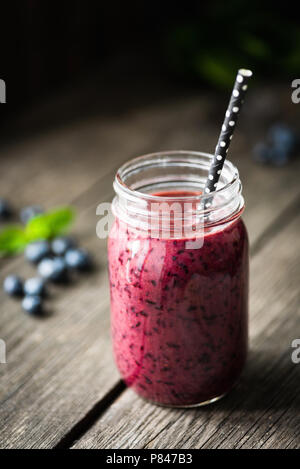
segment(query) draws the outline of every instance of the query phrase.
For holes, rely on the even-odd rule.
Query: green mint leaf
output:
[[[73,209],[69,207],[62,207],[64,208],[57,209],[44,214],[38,215],[31,219],[24,228],[20,226],[11,226],[0,232],[0,256],[11,255],[18,253],[24,250],[27,244],[34,241],[44,239],[50,239],[62,233],[67,230],[74,219],[75,213]]]
[[[56,236],[64,232],[69,228],[75,217],[75,213],[73,209],[69,207],[65,207],[46,213],[47,222],[51,232],[51,237]]]
[[[25,232],[27,240],[27,242],[34,242],[32,241],[47,239],[51,237],[51,231],[46,220],[47,215],[45,214],[40,214],[42,215],[37,215],[30,219],[25,228]]]
[[[16,226],[12,226],[3,230],[0,234],[0,256],[8,255],[12,255],[22,251],[25,247],[27,243],[25,232],[23,228]]]
[[[73,209],[69,207],[65,207],[63,208],[57,209],[44,214],[38,215],[29,221],[26,226],[25,231],[28,242],[30,242],[39,239],[48,239],[56,236],[64,232],[70,225],[74,219],[75,215]]]

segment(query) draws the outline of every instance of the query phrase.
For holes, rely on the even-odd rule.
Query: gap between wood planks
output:
[[[124,382],[120,380],[106,395],[104,398],[97,402],[83,418],[74,425],[71,429],[60,441],[53,449],[68,449],[90,429],[93,425],[101,416],[104,411],[119,397],[126,387]]]
[[[97,402],[83,418],[73,426],[57,444],[53,449],[70,449],[83,435],[89,431],[113,402],[117,400],[126,389],[124,382],[120,380],[116,384],[104,398]],[[300,196],[298,196],[288,206],[261,234],[254,243],[250,249],[250,257],[253,258],[259,253],[270,238],[281,231],[282,227],[286,227],[292,220],[300,205]]]

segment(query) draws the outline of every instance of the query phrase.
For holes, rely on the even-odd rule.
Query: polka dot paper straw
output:
[[[233,134],[246,91],[248,86],[247,83],[252,74],[251,70],[241,69],[238,72],[227,111],[226,111],[224,120],[213,160],[210,168],[208,178],[204,190],[204,194],[208,194],[216,190],[223,166]]]

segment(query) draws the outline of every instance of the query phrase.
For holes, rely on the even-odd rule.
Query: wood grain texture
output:
[[[104,145],[105,159],[89,161],[82,157],[83,150],[93,134],[99,148],[102,141],[99,137],[101,124],[84,124],[72,133],[74,140],[67,160],[60,147],[60,136],[55,135],[29,143],[29,148],[16,145],[15,152],[24,152],[23,159],[19,157],[20,163],[18,177],[15,183],[22,194],[21,204],[30,203],[38,197],[39,202],[47,208],[59,203],[72,203],[78,210],[78,220],[74,232],[84,247],[88,248],[97,261],[98,267],[95,274],[77,281],[65,290],[57,287],[51,289],[50,299],[47,303],[51,314],[42,322],[28,317],[21,312],[20,305],[0,293],[1,308],[0,333],[7,345],[7,365],[0,368],[0,446],[4,448],[54,447],[100,400],[104,399],[119,381],[112,359],[109,334],[109,300],[106,267],[106,243],[97,239],[95,229],[97,220],[96,209],[98,203],[112,198],[112,179],[117,166],[130,157],[129,151],[138,154],[149,150],[168,136],[168,132],[179,124],[179,116],[170,113],[170,108],[158,108],[154,110],[142,111],[122,122],[114,121],[111,126],[103,125],[107,140],[119,139],[118,147],[110,151]],[[2,262],[0,281],[9,273],[17,273],[25,278],[34,275],[35,271],[21,257]],[[17,193],[13,189],[9,173],[7,183],[3,185],[3,193],[18,205]],[[22,184],[21,172],[27,176],[29,165],[37,170],[36,177],[27,185]],[[39,156],[34,151],[35,144],[42,154],[48,143],[52,151],[45,156],[40,166]],[[155,115],[154,133],[145,135],[143,128],[148,129],[148,122],[153,120]],[[10,146],[5,163],[14,152]],[[71,164],[69,176],[65,174],[67,163]],[[65,129],[66,142],[72,138]],[[53,170],[52,182],[47,179]],[[116,154],[120,147],[123,149],[122,154]],[[54,152],[55,162],[49,156]],[[70,163],[75,159],[75,166]],[[163,129],[165,136],[160,135]]]
[[[250,355],[247,368],[240,382],[230,394],[218,403],[207,407],[191,410],[175,410],[162,408],[146,403],[135,395],[131,390],[126,390],[104,414],[97,423],[74,447],[79,448],[250,448],[300,448],[300,397],[299,393],[300,365],[293,364],[291,360],[291,341],[299,336],[300,318],[299,300],[300,252],[299,230],[300,226],[300,215],[296,213],[294,218],[253,257],[251,270],[250,335]]]
[[[66,289],[52,288],[48,303],[51,315],[43,321],[32,320],[20,312],[20,306],[0,293],[0,335],[7,343],[8,364],[0,368],[0,447],[10,448],[52,447],[58,444],[94,406],[103,401],[120,380],[112,360],[109,335],[109,306],[105,242],[97,240],[95,232],[97,203],[111,200],[113,194],[111,186],[115,170],[122,162],[141,153],[178,148],[212,151],[219,128],[208,117],[214,104],[206,96],[195,96],[152,105],[108,118],[95,116],[83,122],[79,121],[3,147],[0,163],[5,178],[1,182],[1,195],[12,199],[16,208],[38,202],[47,208],[71,202],[78,210],[78,221],[73,231],[81,243],[91,251],[97,261],[97,268],[94,274],[77,280]],[[97,426],[77,446],[124,447],[166,445],[172,440],[174,447],[180,447],[178,427],[173,427],[178,417],[190,446],[197,447],[198,414],[192,412],[170,411],[145,404],[127,391],[99,421]],[[260,249],[266,242],[263,236],[269,226],[272,236],[284,228],[276,223],[299,194],[298,175],[300,163],[297,159],[289,166],[280,170],[258,167],[251,159],[246,123],[242,124],[232,145],[232,158],[239,166],[244,183],[247,205],[245,215],[252,243],[258,243]],[[287,293],[283,293],[280,275],[274,277],[274,268],[278,268],[278,262],[267,273],[276,283],[266,283],[275,295],[271,303],[269,316],[273,318],[279,338],[286,342],[286,336],[280,335],[281,323],[276,323],[287,304]],[[256,270],[260,280],[252,285],[252,311],[261,334],[269,324],[262,302],[262,286],[265,281],[265,266],[262,261]],[[209,430],[202,437],[202,446],[210,437],[212,446],[214,432],[234,407],[228,399],[228,408],[220,411],[219,420],[214,420],[215,411],[203,410],[208,419],[202,425]],[[16,272],[27,278],[35,272],[21,257],[1,263],[0,283],[5,275]],[[281,426],[283,444],[295,445],[293,438],[284,431],[286,421],[291,428],[297,424],[290,410],[281,419],[279,412],[287,410],[279,403],[278,415],[270,412],[273,422],[280,417],[276,430]],[[287,289],[292,304],[296,287],[293,282]],[[264,371],[265,364],[261,363],[257,370],[253,368],[253,375]],[[290,262],[287,254],[279,250],[283,262]],[[190,429],[194,427],[195,437],[188,439]],[[135,408],[139,418],[132,427]],[[271,427],[268,441],[271,445],[273,436]],[[245,420],[253,415],[245,409]],[[248,436],[257,430],[255,424]],[[291,246],[289,254],[293,258],[294,252]],[[190,428],[189,417],[194,423]],[[116,431],[120,431],[119,442]]]

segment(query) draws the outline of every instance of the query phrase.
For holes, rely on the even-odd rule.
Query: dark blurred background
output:
[[[165,1],[94,2],[81,0],[52,2],[33,0],[21,0],[1,5],[1,67],[0,76],[7,82],[7,107],[20,108],[58,89],[63,89],[88,76],[95,70],[104,70],[114,58],[135,54],[135,68],[149,66],[153,75],[162,76],[171,82],[179,82],[189,86],[206,86],[224,89],[231,86],[236,69],[241,65],[255,69],[256,78],[270,82],[291,79],[300,71],[300,32],[297,15],[290,2],[277,2],[253,0],[249,2],[235,0],[202,2],[198,1],[177,2]],[[121,82],[123,76],[130,73],[124,61],[115,71],[115,83]],[[128,58],[128,68],[133,66]]]
[[[290,356],[292,342],[299,327],[299,237],[300,105],[292,102],[292,81],[300,77],[300,40],[299,15],[294,3],[259,0],[157,1],[10,0],[1,3],[0,39],[1,43],[0,78],[6,82],[7,102],[0,105],[0,253],[16,252],[28,242],[28,233],[24,226],[24,214],[53,210],[62,206],[72,206],[78,215],[69,235],[92,255],[96,269],[87,278],[72,276],[68,285],[51,285],[44,305],[52,314],[44,321],[20,315],[21,304],[8,300],[1,286],[8,273],[27,279],[38,273],[23,257],[0,259],[0,334],[8,346],[8,363],[3,369],[0,447],[65,447],[95,424],[83,442],[96,435],[100,424],[101,445],[108,440],[120,448],[110,424],[108,436],[101,428],[123,416],[129,421],[139,404],[122,397],[108,348],[108,290],[106,241],[96,238],[96,225],[99,220],[96,210],[99,203],[111,201],[114,194],[112,184],[117,168],[130,158],[146,153],[170,150],[196,150],[212,153],[215,148],[237,70],[241,67],[254,71],[227,157],[239,168],[247,208],[244,215],[251,244],[251,337],[253,352],[248,375],[231,399],[205,416],[203,436],[191,420],[179,419],[187,427],[195,429],[195,446],[225,447],[227,441],[234,447],[269,447],[299,445],[299,376]],[[121,426],[135,444],[154,448],[165,435],[162,431],[159,438],[148,433],[146,418],[152,415],[149,409],[138,422],[137,439],[121,420]],[[172,439],[172,422],[164,416],[164,429]],[[108,407],[116,399],[112,418]],[[45,225],[57,229],[52,218]]]
[[[279,4],[269,1],[253,0],[249,2],[234,0],[201,2],[193,0],[185,2],[157,1],[104,2],[100,1],[67,0],[57,1],[20,0],[9,2],[2,6],[0,78],[6,81],[7,104],[0,106],[0,131],[1,141],[54,127],[96,116],[108,117],[170,99],[199,96],[212,100],[205,118],[219,126],[237,70],[241,67],[249,67],[255,72],[251,86],[252,91],[245,116],[262,128],[262,135],[273,122],[292,123],[295,127],[297,106],[291,106],[291,83],[300,73],[300,33],[296,11],[289,2]],[[258,158],[264,161],[272,158],[268,149],[264,148]],[[278,163],[289,159],[284,155]]]

